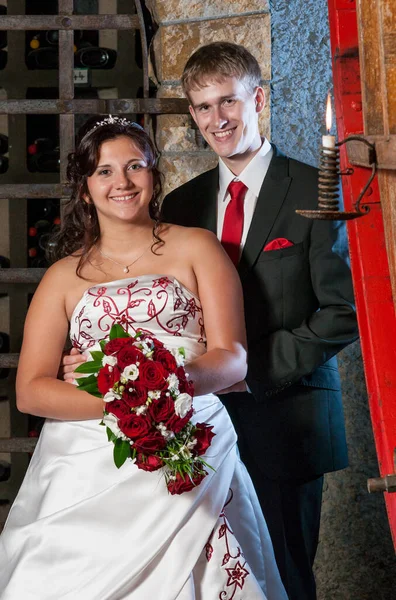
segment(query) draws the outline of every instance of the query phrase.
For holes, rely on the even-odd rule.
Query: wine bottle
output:
[[[0,174],[1,174],[5,173],[8,169],[9,164],[9,160],[8,157],[0,155]]]
[[[39,152],[46,152],[54,149],[55,145],[54,141],[49,138],[36,138],[33,143],[28,146],[27,150],[29,155],[33,155]]]
[[[7,31],[5,30],[0,30],[0,49],[6,48],[7,44]],[[1,15],[5,15],[7,14],[7,10],[6,6],[0,5],[0,17]]]
[[[45,257],[43,256],[38,256],[34,258],[33,258],[30,263],[29,266],[31,268],[46,268],[48,267],[48,263]]]
[[[9,258],[4,256],[0,255],[0,268],[10,268],[10,262]]]
[[[32,172],[59,172],[60,164],[60,157],[59,148],[55,148],[54,150],[43,152],[38,152],[29,156],[28,161],[28,169]]]
[[[10,350],[10,339],[8,334],[4,332],[0,332],[0,353],[8,353]],[[0,368],[0,379],[4,379],[8,376],[9,372],[9,368]]]
[[[0,70],[5,68],[8,59],[8,55],[7,51],[4,50],[0,50]]]
[[[29,52],[26,58],[26,64],[29,69],[58,69],[59,59],[59,54],[57,46],[49,46],[45,47],[39,47]]]
[[[117,51],[113,49],[96,47],[82,47],[75,54],[75,67],[88,67],[92,69],[110,69],[114,67],[117,59]]]
[[[11,470],[11,466],[8,462],[2,461],[0,461],[0,482],[2,482],[6,481],[10,478]]]
[[[0,154],[4,154],[8,152],[8,136],[7,136],[4,134],[0,133]]]

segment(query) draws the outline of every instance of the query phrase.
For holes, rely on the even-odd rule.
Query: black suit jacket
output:
[[[317,169],[286,157],[273,146],[274,154],[262,186],[238,269],[243,286],[248,344],[248,369],[247,382],[252,394],[230,394],[222,397],[234,421],[240,440],[242,456],[247,464],[254,462],[270,478],[307,478],[344,467],[348,464],[338,369],[335,355],[358,336],[350,271],[347,262],[345,226],[339,222],[309,220],[296,214],[296,208],[312,209],[317,207]],[[163,220],[180,225],[202,227],[216,232],[217,199],[219,175],[217,167],[190,181],[169,194],[163,202]],[[264,245],[276,238],[287,238],[294,245],[283,249],[263,252]]]

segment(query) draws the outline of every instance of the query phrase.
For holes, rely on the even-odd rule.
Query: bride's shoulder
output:
[[[79,260],[79,257],[71,255],[57,261],[48,268],[43,276],[41,284],[43,285],[56,287],[58,289],[68,289],[72,283],[77,278],[76,271]]]
[[[187,227],[170,224],[166,224],[163,231],[164,237],[168,237],[169,241],[174,241],[180,244],[184,243],[190,245],[216,244],[219,243],[215,234],[208,230],[196,227]]]

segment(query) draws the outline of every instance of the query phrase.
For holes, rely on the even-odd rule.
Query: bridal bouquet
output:
[[[192,398],[194,391],[183,366],[185,357],[183,348],[168,350],[162,342],[147,333],[139,331],[132,337],[118,324],[114,324],[110,331],[109,339],[100,341],[101,351],[91,351],[92,360],[80,365],[75,371],[89,375],[78,380],[79,388],[104,399],[105,405],[102,425],[106,426],[108,438],[114,445],[114,463],[119,468],[130,457],[140,470],[153,471],[163,468],[167,488],[172,495],[189,491],[199,484],[207,474],[205,467],[211,467],[202,458],[209,447],[214,434],[211,426],[205,423],[193,424],[190,420],[193,414]]]

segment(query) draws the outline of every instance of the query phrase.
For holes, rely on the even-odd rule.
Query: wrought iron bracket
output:
[[[351,220],[366,215],[370,209],[368,205],[362,204],[362,200],[373,180],[377,170],[377,166],[375,145],[371,143],[362,136],[352,135],[337,143],[334,148],[322,148],[320,154],[318,194],[318,208],[313,210],[296,209],[296,213],[307,218],[322,220]],[[339,170],[339,147],[351,141],[356,142],[361,142],[368,146],[369,165],[371,168],[371,175],[353,205],[354,211],[339,211],[339,194],[338,190],[339,182],[339,176],[349,176],[353,174],[353,169],[348,168],[343,171]]]

